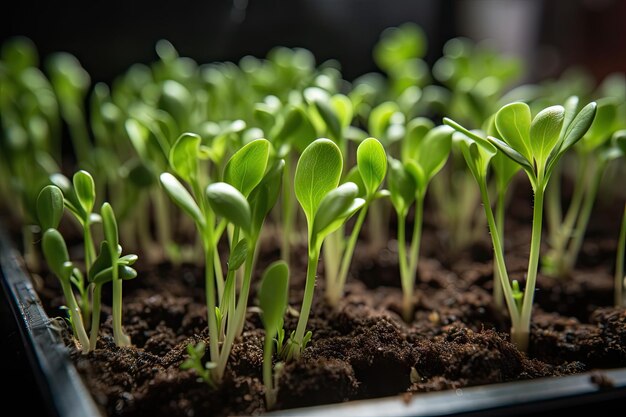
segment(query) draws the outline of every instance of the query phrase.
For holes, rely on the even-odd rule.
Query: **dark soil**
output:
[[[494,309],[491,296],[492,268],[489,235],[453,260],[441,257],[446,247],[439,241],[435,229],[426,222],[419,271],[414,319],[409,325],[400,318],[401,293],[393,242],[385,249],[372,255],[364,244],[357,249],[344,299],[336,311],[325,304],[323,262],[320,266],[313,311],[308,326],[314,338],[299,362],[286,363],[279,385],[278,408],[288,408],[394,395],[416,395],[423,392],[573,373],[594,369],[626,366],[626,310],[611,308],[613,287],[612,268],[616,244],[611,224],[602,224],[607,219],[619,219],[619,213],[594,219],[576,273],[567,281],[539,275],[529,354],[521,354],[509,341],[507,313]],[[223,383],[217,390],[198,380],[193,371],[180,370],[187,344],[208,340],[202,270],[189,264],[178,268],[166,264],[154,266],[139,264],[140,278],[124,284],[124,325],[135,346],[121,349],[113,344],[109,311],[105,306],[102,332],[97,351],[84,356],[74,349],[72,357],[97,402],[108,415],[137,416],[251,415],[265,412],[264,393],[261,378],[263,330],[257,309],[249,309],[244,334],[234,347]],[[530,242],[530,207],[527,198],[515,207],[507,223],[507,263],[513,278],[523,280]],[[284,322],[288,333],[295,328],[304,285],[306,265],[305,247],[298,247],[291,266],[290,309]],[[59,316],[60,295],[52,283],[41,291],[51,314]],[[273,239],[266,239],[259,261],[258,272],[279,256]],[[251,289],[250,306],[256,305],[256,288]],[[598,384],[611,384],[601,379]]]

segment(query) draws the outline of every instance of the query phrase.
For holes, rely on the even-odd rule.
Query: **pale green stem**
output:
[[[224,374],[227,362],[229,358],[231,349],[235,339],[242,331],[245,323],[245,316],[247,309],[247,305],[252,273],[252,266],[254,258],[254,250],[250,246],[245,262],[244,281],[238,298],[234,316],[232,321],[228,325],[225,339],[219,356],[215,370],[218,380],[221,380]],[[254,239],[252,244],[256,244],[256,239]]]
[[[206,227],[207,230],[204,234],[205,258],[205,293],[207,309],[207,319],[209,331],[209,340],[210,358],[211,362],[217,362],[219,355],[219,341],[215,310],[216,304],[214,281],[214,269],[213,265],[214,257],[213,253],[215,249],[213,245],[212,232],[211,228],[213,224],[209,223]],[[221,376],[215,379],[219,383]],[[218,375],[214,368],[214,376]]]
[[[413,295],[415,290],[415,286],[421,239],[423,219],[424,195],[421,194],[416,197],[416,206],[415,211],[413,232],[411,242],[409,249],[409,254],[408,267],[405,268],[405,277],[403,281],[403,314],[405,321],[410,322],[413,311]],[[405,241],[405,237],[403,237],[402,241]]]
[[[514,298],[512,289],[505,263],[503,247],[492,209],[486,184],[484,179],[478,180],[480,189],[481,196],[493,245],[498,273],[507,307],[509,311],[512,324],[512,329],[518,329],[520,314]]]
[[[285,165],[283,173],[282,190],[282,225],[281,258],[289,265],[290,261],[291,243],[291,234],[293,229],[295,217],[293,208],[292,185],[291,159],[289,154],[285,159]]]
[[[580,166],[578,169],[571,201],[562,224],[560,226],[557,233],[553,235],[551,244],[553,248],[552,255],[556,268],[557,275],[563,276],[566,271],[567,256],[566,251],[568,244],[573,237],[574,228],[580,213],[583,202],[587,180],[588,172],[589,158],[586,153],[581,156]],[[548,201],[550,198],[551,193],[548,193]]]
[[[326,237],[324,245],[322,249],[323,253],[323,259],[325,268],[324,270],[327,283],[332,283],[331,285],[335,284],[338,280],[339,272],[343,249],[342,246],[344,235],[344,228],[341,227]]]
[[[316,275],[320,252],[316,247],[315,242],[309,242],[307,272],[304,295],[299,318],[293,342],[296,344],[296,348],[294,352],[294,359],[298,359],[300,356],[302,345],[311,308],[314,294]]]
[[[388,239],[388,231],[390,211],[385,209],[386,200],[380,199],[372,202],[371,207],[371,214],[368,218],[368,223],[367,221],[369,236],[368,245],[372,253],[378,253],[379,251],[387,246]]]
[[[88,275],[90,269],[96,257],[95,252],[95,248],[92,237],[91,232],[91,222],[89,218],[85,222],[83,227],[84,237],[85,264],[85,273]]]
[[[339,300],[342,296],[349,269],[360,231],[366,217],[369,205],[369,202],[361,210],[352,231],[342,259],[340,270],[337,279],[334,281],[327,277],[327,289],[326,293],[327,299],[332,306],[337,306]]]
[[[496,225],[499,235],[499,240],[504,243],[504,213],[506,192],[506,188],[502,187],[498,192],[496,204]],[[494,279],[493,282],[493,296],[495,305],[500,311],[504,306],[503,299],[502,284],[499,275],[496,258],[494,251],[493,270]]]
[[[90,345],[88,336],[84,326],[81,313],[70,284],[69,280],[66,281],[60,280],[65,299],[68,305],[68,309],[75,336],[77,337],[81,345],[82,354],[88,354]]]
[[[94,351],[96,347],[100,324],[101,304],[101,294],[102,284],[93,284],[92,305],[92,316],[90,337],[89,341],[90,351]]]
[[[585,194],[583,205],[574,230],[572,239],[566,253],[564,260],[564,272],[569,273],[574,269],[583,241],[587,227],[590,218],[606,164],[601,162],[596,169],[590,187]]]
[[[554,169],[551,175],[551,180],[547,187],[546,198],[546,215],[550,238],[549,242],[552,246],[559,238],[558,236],[560,232],[562,223],[561,186],[562,173],[561,172],[561,165],[557,165]]]
[[[412,289],[410,283],[408,260],[406,246],[406,213],[398,213],[397,239],[398,251],[398,257],[401,281],[401,285],[403,292],[403,311],[406,312],[405,306],[410,305],[412,296]],[[409,320],[410,318],[405,317],[405,320]]]
[[[266,329],[264,344],[263,367],[263,381],[265,388],[266,405],[268,410],[274,408],[276,397],[273,385],[272,370],[273,339],[273,335]]]
[[[530,253],[522,308],[520,318],[520,328],[515,330],[517,340],[514,340],[520,350],[526,351],[528,347],[528,343],[533,302],[537,276],[541,241],[545,184],[541,171],[538,176],[538,185],[535,190],[535,195],[533,211],[533,219],[531,240]]]
[[[172,235],[170,216],[169,204],[162,190],[155,187],[151,191],[152,200],[154,205],[157,238],[164,253],[171,261],[178,262],[178,259],[174,259],[171,255]]]
[[[119,277],[119,272],[117,266],[117,259],[115,259],[113,263],[112,274],[113,298],[112,312],[113,318],[113,327],[114,339],[117,346],[130,346],[130,338],[124,332],[122,325],[122,281]]]
[[[615,276],[615,306],[620,307],[624,305],[623,293],[624,287],[624,264],[626,248],[626,205],[625,203],[618,242],[616,257]]]
[[[81,111],[77,105],[75,113],[68,109],[72,115],[67,114],[66,119],[69,129],[72,143],[78,163],[89,160],[92,147],[90,142],[89,135],[82,110]]]

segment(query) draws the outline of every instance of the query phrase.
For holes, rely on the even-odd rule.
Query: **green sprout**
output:
[[[326,236],[338,229],[355,213],[365,204],[364,200],[358,197],[358,186],[350,181],[338,186],[343,167],[343,160],[341,152],[335,143],[328,139],[316,139],[309,145],[302,154],[297,164],[294,183],[296,197],[304,212],[307,220],[308,252],[308,262],[304,296],[296,330],[288,340],[287,359],[298,359],[306,346],[306,342],[311,339],[311,332],[305,333],[313,299],[317,268],[321,248]]]
[[[485,139],[469,131],[450,119],[444,118],[444,122],[467,136],[467,140],[463,141],[462,150],[470,171],[478,183],[493,243],[499,276],[512,323],[511,338],[520,351],[527,351],[528,347],[532,306],[536,282],[541,240],[544,194],[551,175],[562,155],[583,137],[591,125],[596,113],[596,103],[591,103],[576,114],[567,114],[563,106],[555,106],[544,109],[532,119],[530,109],[525,103],[513,103],[503,107],[496,113],[495,120],[496,128],[503,140],[490,136]],[[497,152],[501,152],[519,165],[526,172],[534,192],[534,205],[530,253],[524,292],[520,295],[519,284],[511,284],[506,268],[500,232],[494,218],[487,187],[487,176],[490,163]],[[565,129],[565,134],[561,135],[561,130]]]
[[[200,342],[195,345],[189,344],[187,347],[188,358],[181,364],[180,368],[184,370],[188,370],[190,369],[195,371],[201,381],[203,381],[212,386],[214,386],[213,380],[211,377],[211,370],[215,368],[216,364],[212,362],[205,362],[203,366],[203,359],[206,349],[206,345],[204,342]]]
[[[389,156],[389,174],[388,183],[391,201],[398,217],[398,257],[403,295],[403,318],[410,323],[413,312],[414,298],[414,290],[418,264],[423,220],[424,202],[429,183],[432,179],[443,167],[450,152],[453,129],[446,126],[441,126],[428,130],[421,129],[410,123],[404,145],[406,146],[402,162]],[[415,201],[415,212],[411,242],[408,248],[406,242],[406,222],[409,211]]]
[[[388,191],[384,190],[379,190],[385,178],[387,169],[387,157],[384,149],[381,143],[374,138],[368,138],[363,141],[357,149],[357,173],[359,182],[363,185],[364,191],[363,195],[365,202],[360,211],[349,238],[341,260],[341,266],[337,275],[332,275],[327,273],[326,297],[331,305],[336,306],[343,295],[343,291],[348,274],[352,258],[362,226],[367,215],[370,204],[375,200],[389,195]]]
[[[270,265],[266,270],[263,275],[259,292],[259,305],[262,311],[262,318],[265,329],[263,366],[263,380],[265,387],[265,392],[267,409],[272,409],[276,403],[277,391],[278,387],[273,384],[274,379],[272,376],[272,362],[274,339],[283,328],[283,317],[287,306],[288,298],[289,271],[288,266],[284,261],[277,261]]]
[[[101,292],[103,285],[109,282],[113,282],[113,326],[115,343],[119,346],[128,346],[131,340],[124,334],[122,326],[122,296],[121,281],[135,278],[138,274],[131,266],[136,262],[137,256],[132,254],[121,256],[122,248],[119,244],[117,224],[113,210],[109,203],[104,202],[99,215],[92,212],[95,195],[93,180],[87,171],[79,171],[74,176],[74,187],[70,187],[68,179],[60,175],[54,176],[54,182],[62,186],[63,190],[55,185],[48,185],[41,190],[37,200],[37,210],[40,227],[45,230],[42,244],[46,260],[51,269],[60,280],[70,315],[70,320],[75,335],[79,340],[84,353],[95,349],[100,325],[101,301]],[[85,251],[85,257],[82,271],[70,261],[64,239],[57,229],[65,207],[71,212],[83,227]],[[90,254],[89,249],[93,244],[90,231],[92,222],[102,221],[105,240],[101,241],[100,255]],[[73,293],[72,286],[78,290],[80,295],[80,308]],[[84,323],[88,323],[91,315],[91,327],[86,327]],[[90,336],[86,339],[86,330],[90,330]]]

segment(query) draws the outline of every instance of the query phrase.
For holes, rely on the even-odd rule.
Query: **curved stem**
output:
[[[484,180],[478,180],[480,189],[481,196],[494,249],[494,253],[498,270],[498,276],[500,280],[504,296],[511,320],[512,324],[512,329],[518,329],[520,314],[514,298],[512,289],[504,259],[504,253],[499,231],[497,227],[489,198],[487,187]]]
[[[496,204],[496,226],[498,233],[500,242],[504,242],[504,219],[505,221],[504,213],[506,193],[506,188],[503,187],[498,190],[498,194]],[[497,267],[497,262],[494,252],[493,269],[494,278],[493,287],[493,293],[494,303],[498,309],[502,309],[504,307],[503,302],[502,282],[501,282],[499,270]]]

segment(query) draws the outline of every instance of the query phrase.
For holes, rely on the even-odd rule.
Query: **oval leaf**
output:
[[[507,105],[501,108],[496,114],[495,121],[497,129],[505,143],[519,154],[525,158],[528,162],[532,161],[532,155],[530,143],[531,112],[529,107],[526,103],[516,102]]]
[[[246,239],[241,239],[237,244],[233,250],[230,254],[228,261],[228,270],[232,271],[236,270],[242,265],[246,258],[248,253],[248,244]]]
[[[48,185],[41,190],[37,199],[37,214],[40,226],[43,231],[51,228],[57,229],[63,214],[64,206],[63,193],[59,188],[53,185]]]
[[[90,213],[93,209],[95,202],[95,186],[93,178],[87,171],[81,170],[73,175],[73,184],[76,196],[81,206],[86,213]]]
[[[259,292],[259,304],[262,311],[262,318],[264,326],[266,330],[266,337],[273,337],[280,328],[287,305],[288,299],[289,269],[287,264],[283,261],[278,261],[271,264],[265,271],[263,275]]]
[[[106,241],[107,241],[112,263],[116,262],[119,257],[118,247],[119,241],[118,226],[112,206],[107,202],[103,203],[100,213],[102,218],[104,234]]]
[[[339,218],[352,204],[352,203],[358,194],[358,186],[352,182],[348,182],[341,185],[327,194],[321,202],[318,210],[315,216],[313,227],[313,233],[317,234],[327,228],[331,223]]]
[[[266,169],[270,150],[270,143],[265,139],[258,139],[249,143],[237,151],[230,159],[225,168],[223,180],[239,190],[246,198],[250,193],[262,180]]]
[[[249,232],[251,223],[251,210],[248,202],[241,192],[229,184],[222,182],[211,184],[206,188],[206,195],[209,203],[214,212],[236,226],[241,228],[244,232]]]
[[[452,134],[455,130],[448,126],[438,126],[428,132],[419,145],[417,154],[416,161],[423,171],[424,175],[425,184],[419,184],[423,189],[427,184],[444,166],[448,158],[451,148]]]
[[[409,159],[415,159],[419,145],[428,132],[434,128],[434,123],[429,119],[423,117],[419,117],[410,121],[407,126],[405,139],[402,142],[402,161],[406,161]]]
[[[198,135],[190,133],[184,133],[179,137],[170,150],[169,157],[169,163],[175,173],[188,183],[192,183],[196,180],[198,167],[198,158],[201,139]]]
[[[44,233],[42,241],[42,247],[45,259],[53,273],[61,280],[65,281],[69,281],[71,273],[71,268],[67,268],[66,264],[69,263],[69,256],[65,242],[61,234],[55,229],[50,228]]]
[[[389,164],[388,185],[390,193],[390,197],[395,210],[400,214],[405,216],[416,195],[416,188],[417,186],[413,177],[406,169],[404,165],[399,161],[389,156]]]
[[[341,176],[343,164],[343,160],[341,152],[335,143],[328,139],[321,138],[316,140],[307,147],[299,158],[296,169],[294,182],[294,186],[296,197],[303,209],[309,223],[312,224],[316,212],[320,203],[327,193],[337,187]]]
[[[367,196],[370,197],[374,195],[384,180],[387,168],[387,159],[385,151],[381,143],[376,138],[368,138],[361,143],[357,149],[357,164],[361,179],[366,189]]]
[[[183,185],[170,173],[162,173],[160,176],[160,181],[165,191],[174,202],[177,205],[181,208],[199,225],[203,227],[205,223],[203,215],[195,200]]]
[[[532,122],[530,130],[531,146],[534,159],[540,164],[545,166],[548,158],[557,143],[559,139],[565,115],[563,106],[551,106],[539,112]]]

